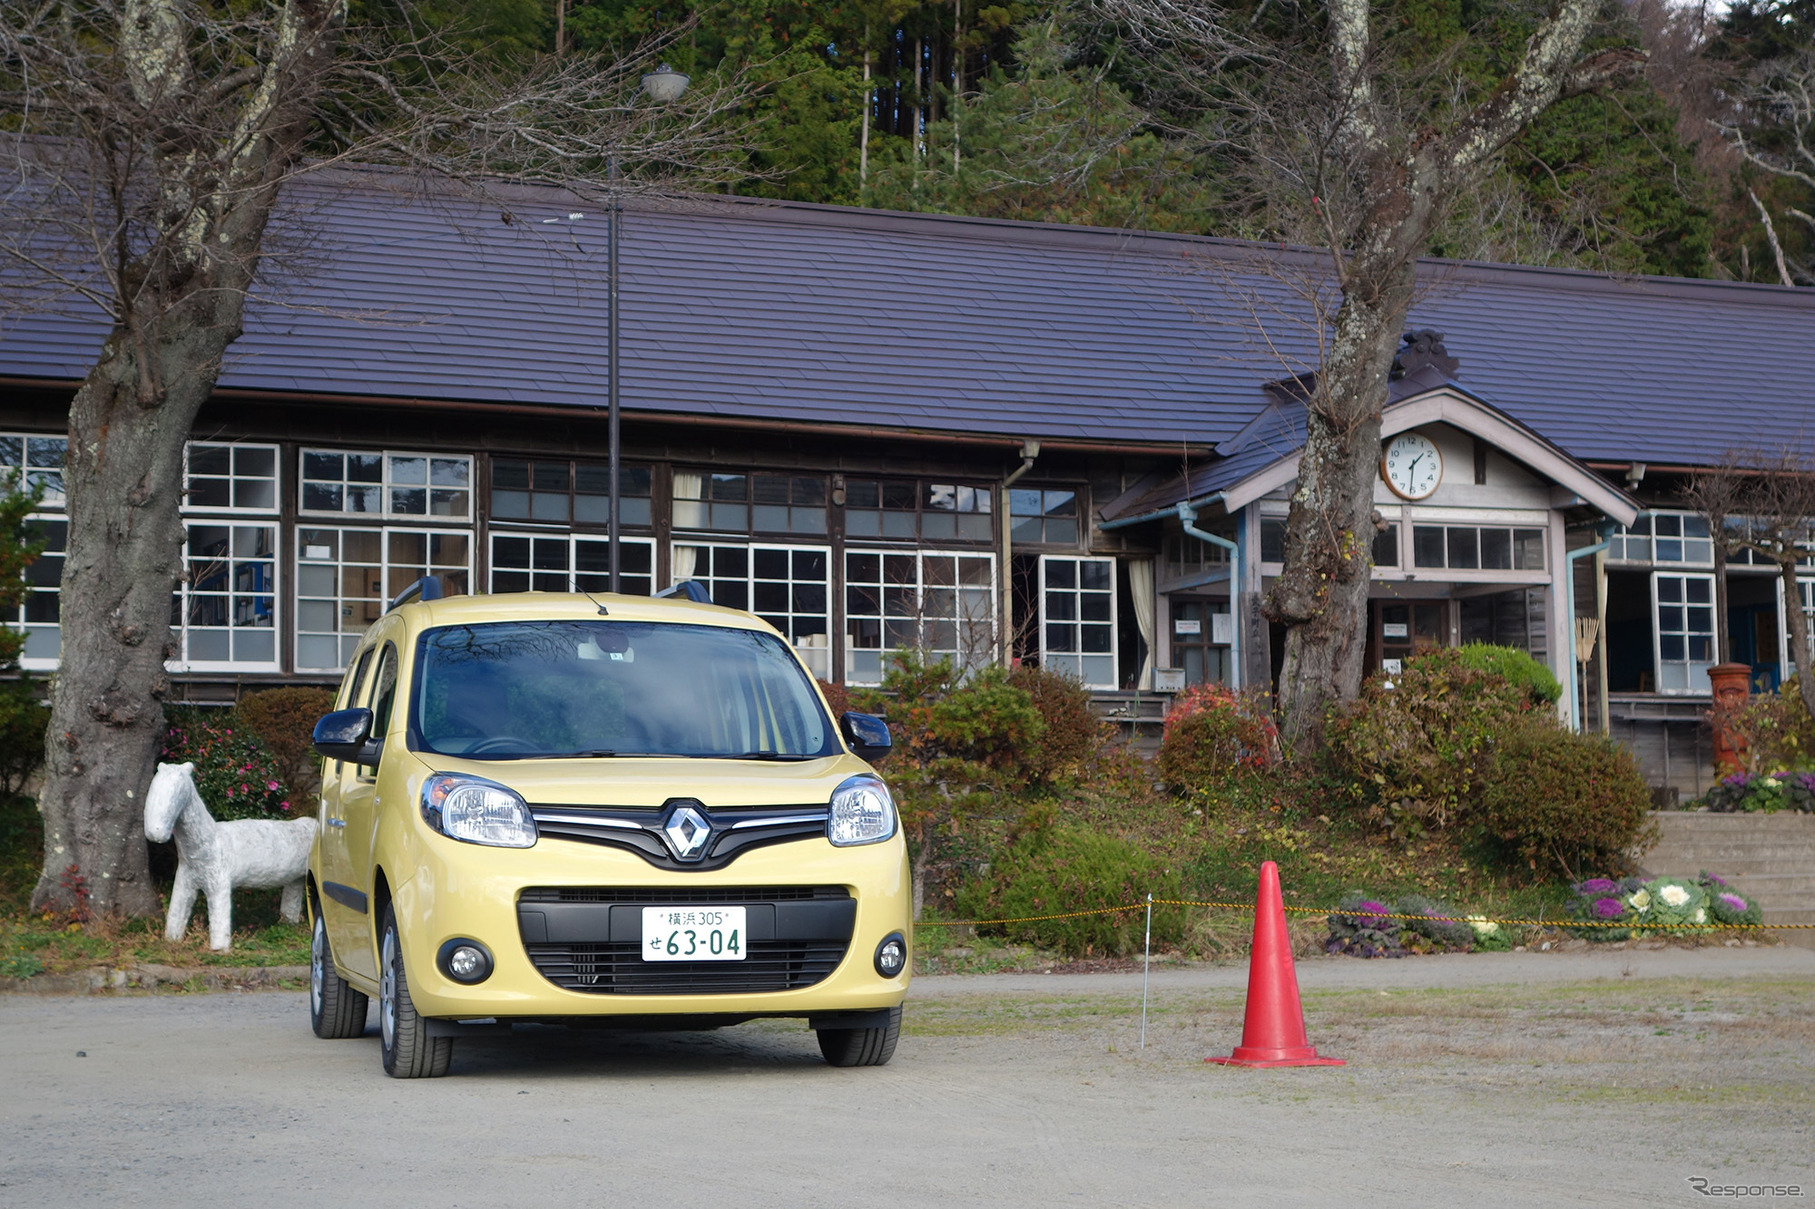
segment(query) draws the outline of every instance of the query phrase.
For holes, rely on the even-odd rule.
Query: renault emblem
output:
[[[691,806],[682,805],[673,810],[663,828],[662,833],[675,857],[683,861],[694,861],[703,857],[712,835],[711,823],[698,811]]]

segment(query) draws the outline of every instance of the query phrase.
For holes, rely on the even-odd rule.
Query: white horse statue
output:
[[[285,921],[301,921],[306,868],[317,827],[316,819],[216,821],[208,811],[194,783],[194,763],[158,765],[145,799],[145,834],[151,841],[166,842],[174,835],[178,853],[178,867],[170,901],[165,934],[169,940],[179,940],[186,930],[198,890],[207,897],[210,947],[217,952],[230,948],[233,888],[282,888],[280,911]]]

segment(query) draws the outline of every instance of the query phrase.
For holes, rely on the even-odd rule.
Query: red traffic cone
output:
[[[1288,935],[1277,866],[1268,860],[1261,867],[1242,1042],[1229,1057],[1209,1057],[1206,1062],[1251,1067],[1269,1067],[1319,1065],[1345,1065],[1345,1060],[1319,1056],[1308,1041]]]

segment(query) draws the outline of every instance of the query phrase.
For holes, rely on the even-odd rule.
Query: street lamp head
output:
[[[661,63],[656,71],[641,76],[641,89],[654,101],[660,104],[668,104],[678,100],[690,84],[690,76],[673,70],[667,63]]]

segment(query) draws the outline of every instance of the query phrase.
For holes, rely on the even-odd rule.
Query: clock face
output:
[[[1381,460],[1382,477],[1393,492],[1409,501],[1429,497],[1438,487],[1442,474],[1442,461],[1440,451],[1428,438],[1414,433],[1402,433],[1392,438],[1385,446]]]

